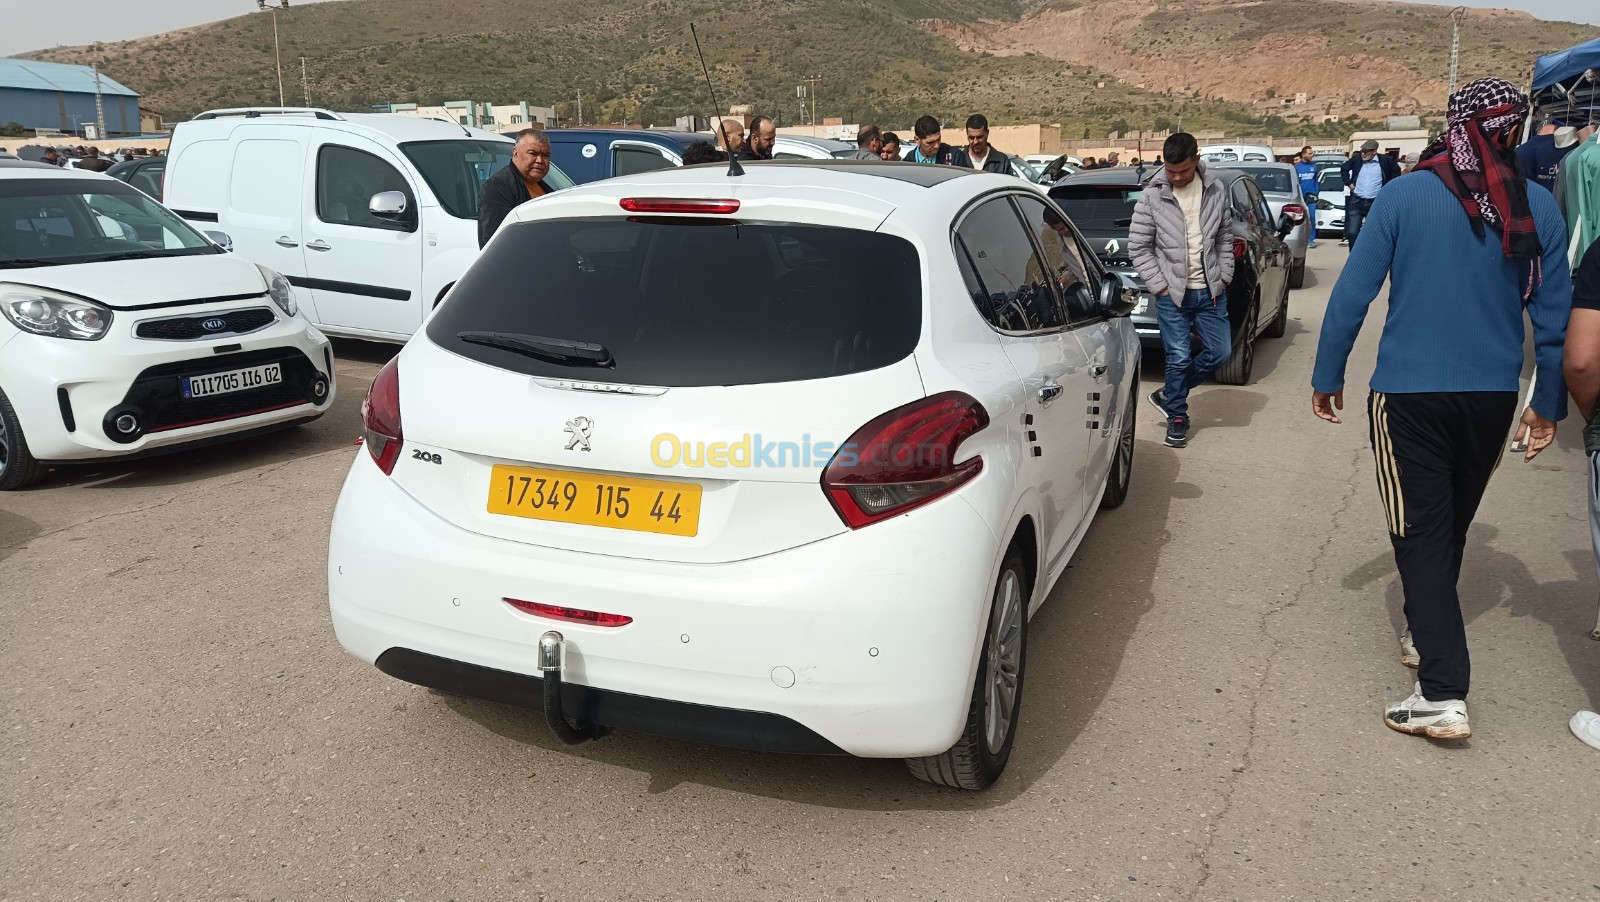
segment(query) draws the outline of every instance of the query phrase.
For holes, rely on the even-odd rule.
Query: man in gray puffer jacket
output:
[[[1156,295],[1157,317],[1165,352],[1165,385],[1149,396],[1167,419],[1166,445],[1176,448],[1186,445],[1189,422],[1187,401],[1190,390],[1223,365],[1232,350],[1226,291],[1234,276],[1233,221],[1224,183],[1207,175],[1194,136],[1177,132],[1166,139],[1163,149],[1164,168],[1153,176],[1136,204],[1130,228],[1129,255],[1149,291]],[[1191,354],[1191,333],[1199,333],[1205,348],[1197,358]]]

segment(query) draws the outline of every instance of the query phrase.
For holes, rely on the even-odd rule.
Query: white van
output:
[[[317,109],[221,109],[204,113],[174,129],[165,180],[164,203],[197,228],[227,234],[236,254],[283,274],[294,288],[300,307],[325,333],[404,342],[477,255],[477,202],[482,182],[509,163],[514,141],[498,134],[439,120],[392,114],[346,114]],[[559,189],[572,184],[553,167],[546,182]]]
[[[1226,163],[1233,162],[1273,162],[1277,159],[1272,148],[1264,145],[1247,145],[1218,144],[1199,146],[1200,157],[1208,162]]]

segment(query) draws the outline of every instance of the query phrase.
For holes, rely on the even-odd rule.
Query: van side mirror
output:
[[[208,238],[225,252],[232,252],[234,248],[234,242],[230,235],[224,232],[212,230],[208,230],[203,233]]]
[[[390,190],[377,193],[372,196],[369,203],[369,212],[374,216],[385,219],[400,221],[404,219],[408,209],[408,203],[404,192]]]

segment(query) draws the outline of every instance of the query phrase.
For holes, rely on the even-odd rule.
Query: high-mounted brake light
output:
[[[509,598],[502,598],[506,603],[523,612],[550,619],[602,627],[620,627],[631,623],[633,619],[629,616],[598,612]]]
[[[403,439],[399,393],[398,356],[384,365],[374,380],[364,401],[361,410],[364,427],[364,445],[384,475],[391,475],[400,455]]]
[[[731,214],[740,210],[740,201],[736,199],[678,198],[626,197],[619,200],[621,208],[631,213],[676,214],[700,213],[705,214]]]
[[[976,476],[982,470],[982,460],[978,456],[957,464],[955,459],[962,441],[987,427],[990,421],[985,409],[971,396],[955,391],[941,393],[885,413],[858,429],[829,463],[822,476],[823,489],[844,523],[853,530],[917,508],[945,495]]]

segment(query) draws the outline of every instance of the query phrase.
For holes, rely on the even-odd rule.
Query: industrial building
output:
[[[83,126],[97,121],[95,72],[91,67],[0,57],[0,126],[14,122],[28,129],[56,130],[81,134]],[[98,76],[98,90],[103,104],[105,127],[110,134],[136,134],[141,130],[139,94],[102,73]]]

